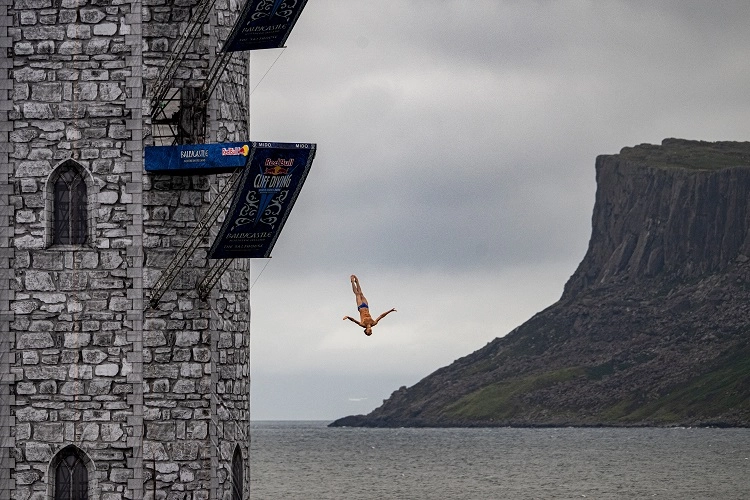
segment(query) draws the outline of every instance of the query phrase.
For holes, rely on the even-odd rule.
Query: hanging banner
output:
[[[252,146],[252,142],[244,142],[209,144],[198,144],[174,146],[149,146],[145,147],[144,165],[147,172],[162,174],[183,174],[187,175],[202,174],[210,174],[231,172],[246,165]]]
[[[221,51],[226,52],[245,51],[283,47],[305,5],[308,0],[248,0]]]
[[[209,250],[209,258],[214,259],[243,258],[270,258],[270,253],[297,198],[310,169],[316,152],[316,144],[267,143],[255,142],[251,150],[249,159],[222,226],[216,239]]]

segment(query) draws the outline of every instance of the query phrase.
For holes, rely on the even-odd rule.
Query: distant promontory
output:
[[[623,149],[619,154],[599,156],[596,160],[597,191],[592,220],[592,233],[587,253],[565,286],[561,299],[503,337],[433,373],[410,388],[402,387],[370,414],[344,417],[330,426],[410,427],[416,426],[750,426],[750,142],[710,142],[667,139],[660,145],[641,145]]]

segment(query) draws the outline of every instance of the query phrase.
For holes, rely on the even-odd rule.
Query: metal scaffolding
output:
[[[152,85],[150,101],[154,143],[158,145],[171,145],[193,143],[204,143],[206,139],[206,112],[209,101],[233,56],[233,52],[221,52],[217,54],[208,70],[206,77],[202,85],[185,95],[183,88],[175,88],[172,81],[200,35],[216,0],[200,0],[180,37],[176,42],[157,78]],[[247,123],[247,111],[245,102],[236,90],[231,94],[238,106],[242,122]],[[232,81],[232,87],[236,87],[236,82]]]
[[[200,0],[196,6],[186,28],[176,43],[156,81],[152,88],[151,109],[152,117],[158,116],[164,109],[168,103],[167,95],[169,94],[173,77],[183,62],[188,52],[201,31],[216,0]]]
[[[232,175],[227,183],[188,237],[164,270],[159,278],[152,288],[150,300],[150,307],[156,308],[161,298],[171,285],[190,259],[199,246],[202,240],[208,233],[213,225],[226,210],[242,176],[243,169],[237,169]],[[211,292],[209,287],[204,296]],[[216,280],[213,280],[212,285],[215,284]],[[218,263],[214,263],[213,269]]]

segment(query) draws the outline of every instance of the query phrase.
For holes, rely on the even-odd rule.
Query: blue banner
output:
[[[175,146],[149,146],[145,148],[145,170],[152,173],[175,174],[184,174],[189,175],[231,172],[246,165],[253,143],[245,142],[210,144],[198,144]]]
[[[297,198],[310,169],[316,152],[316,144],[263,143],[255,142],[252,147],[248,164],[243,173],[220,231],[209,251],[209,258],[216,259],[239,258],[270,258],[270,253]]]
[[[283,47],[305,5],[308,0],[248,0],[221,51],[226,52],[245,51]]]

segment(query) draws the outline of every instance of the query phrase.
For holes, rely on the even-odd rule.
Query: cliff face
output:
[[[750,143],[710,143],[667,139],[659,146],[644,145],[625,149],[618,155],[599,156],[596,163],[597,193],[592,223],[592,235],[587,254],[566,286],[563,298],[571,298],[594,285],[608,282],[617,276],[626,276],[632,280],[643,277],[662,276],[669,279],[687,279],[725,270],[736,259],[750,254],[748,235],[750,211]]]
[[[502,338],[432,374],[410,388],[401,388],[369,415],[344,417],[331,425],[402,426],[569,425],[750,425],[750,315],[746,313],[750,298],[750,143],[723,142],[713,143],[667,139],[659,146],[645,145],[623,149],[620,154],[596,158],[597,191],[590,244],[583,261],[568,282],[560,300]]]

